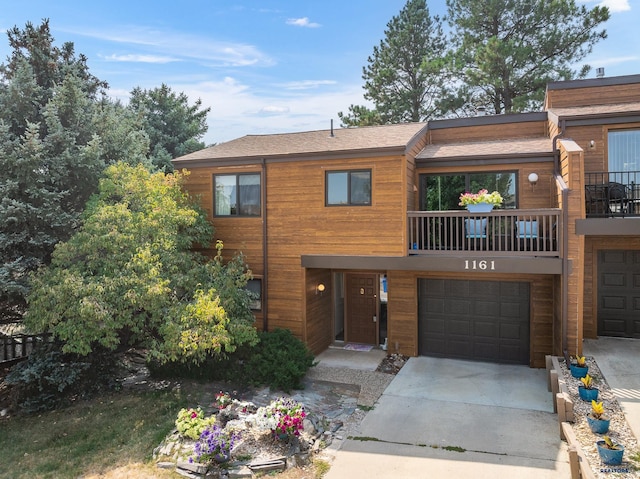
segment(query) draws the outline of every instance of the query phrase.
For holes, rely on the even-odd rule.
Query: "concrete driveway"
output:
[[[557,418],[553,411],[551,393],[547,391],[546,371],[525,367],[423,357],[411,358],[387,388],[374,408],[361,423],[358,439],[346,439],[337,454],[326,479],[386,477],[403,478],[454,478],[463,477],[484,478],[515,477],[524,479],[569,478],[570,474],[566,444],[560,440]]]

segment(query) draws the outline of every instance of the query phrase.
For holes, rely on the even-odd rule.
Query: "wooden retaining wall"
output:
[[[584,452],[582,451],[581,446],[574,433],[571,423],[575,421],[573,402],[569,393],[564,376],[561,372],[560,362],[560,358],[555,356],[546,356],[545,360],[546,362],[548,390],[552,393],[554,399],[553,403],[554,411],[558,416],[559,430],[561,439],[568,443],[569,460],[572,479],[595,479],[592,469]]]

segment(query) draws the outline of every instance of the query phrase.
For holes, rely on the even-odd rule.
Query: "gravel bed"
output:
[[[575,422],[571,425],[580,445],[592,468],[595,477],[599,479],[628,478],[635,478],[640,477],[640,462],[631,458],[640,456],[637,441],[626,421],[623,411],[601,372],[595,360],[587,356],[588,373],[593,379],[594,387],[599,388],[598,402],[602,401],[605,409],[605,416],[611,420],[609,432],[607,434],[612,440],[625,446],[622,466],[607,466],[602,464],[596,446],[596,441],[601,440],[603,435],[593,433],[589,427],[586,417],[591,411],[591,403],[580,399],[578,389],[582,382],[578,379],[573,377],[567,367],[564,360],[560,361],[561,367],[574,407]]]

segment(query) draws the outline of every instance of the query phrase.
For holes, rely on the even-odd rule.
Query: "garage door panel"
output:
[[[500,305],[494,300],[489,301],[483,300],[477,300],[474,304],[475,306],[472,311],[474,315],[481,316],[487,316],[494,317],[499,315],[500,309]]]
[[[468,301],[446,301],[444,307],[445,313],[453,315],[463,315],[467,316],[470,312],[471,303]]]
[[[602,304],[603,308],[611,310],[624,310],[627,308],[626,299],[625,297],[615,296],[602,296]]]
[[[626,255],[624,250],[606,250],[601,252],[603,257],[605,258],[605,262],[609,264],[622,264],[626,261],[625,257]]]
[[[499,338],[506,340],[514,340],[518,341],[523,337],[522,327],[520,324],[502,323],[501,322],[499,330]]]
[[[608,319],[603,322],[606,329],[611,334],[616,333],[621,334],[625,333],[626,327],[626,321],[613,319]]]
[[[494,338],[498,336],[499,327],[495,322],[483,321],[475,321],[474,326],[474,336],[481,338]]]
[[[485,343],[481,342],[476,342],[474,350],[474,359],[495,362],[499,361],[500,354],[500,350],[499,345],[495,342],[489,342]]]
[[[500,314],[499,312],[501,318],[518,318],[522,317],[523,313],[522,308],[522,303],[512,302],[504,302],[500,303]]]
[[[427,355],[508,363],[529,364],[529,284],[525,282],[512,282],[420,279],[419,284],[419,353]]]
[[[603,273],[601,276],[602,280],[601,285],[607,287],[625,287],[625,275],[618,273]]]
[[[490,298],[494,298],[500,295],[500,285],[498,282],[482,281],[476,281],[472,282],[464,281],[467,283],[468,293],[470,297],[478,298],[483,299]]]
[[[428,319],[425,323],[427,329],[433,334],[445,334],[445,328],[446,322],[442,319]]]
[[[456,319],[452,319],[447,322],[447,333],[451,335],[462,335],[467,336],[471,335],[471,324],[469,320]]]
[[[466,340],[459,338],[452,337],[447,340],[447,351],[451,351],[453,350],[457,352],[459,358],[468,359],[473,359],[473,344],[468,340]]]

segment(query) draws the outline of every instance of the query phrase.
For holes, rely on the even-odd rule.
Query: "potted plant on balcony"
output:
[[[578,390],[580,398],[584,401],[592,401],[597,400],[599,391],[595,386],[594,388],[593,379],[588,373],[583,377],[579,379],[583,384],[579,386]]]
[[[503,199],[499,192],[495,191],[489,193],[487,189],[482,189],[475,193],[465,192],[460,195],[459,206],[465,206],[469,212],[476,213],[482,213],[489,212],[496,206],[502,205]]]
[[[619,465],[621,464],[624,451],[624,445],[614,443],[609,436],[603,436],[604,439],[596,442],[598,452],[602,462],[606,465]]]
[[[576,356],[576,363],[570,363],[570,371],[572,376],[576,378],[580,378],[585,377],[588,371],[588,367],[586,364],[586,358],[583,356]]]
[[[602,401],[598,403],[594,400],[592,400],[592,411],[587,416],[587,421],[591,431],[597,434],[605,434],[609,429],[610,424],[610,420],[604,416],[604,407]]]

